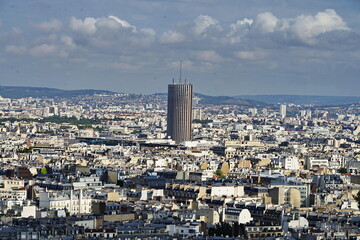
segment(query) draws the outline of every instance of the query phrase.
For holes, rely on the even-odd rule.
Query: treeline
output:
[[[66,117],[54,116],[50,116],[52,117],[47,117],[39,120],[37,121],[42,123],[45,122],[60,123],[58,124],[64,123],[68,123],[74,125],[86,125],[99,124],[102,122],[98,119],[78,119],[75,117]]]
[[[18,121],[33,122],[38,122],[42,123],[49,122],[61,124],[63,123],[67,123],[78,126],[90,126],[94,124],[100,124],[101,122],[101,120],[97,119],[78,119],[75,117],[66,117],[54,116],[50,116],[52,117],[48,117],[41,119],[34,119],[28,118],[24,119],[10,118],[4,118],[0,119],[0,121],[1,123],[8,122],[8,121],[13,123],[14,122]]]

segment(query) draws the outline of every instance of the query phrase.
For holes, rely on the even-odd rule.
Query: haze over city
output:
[[[63,89],[81,89],[88,88],[110,90],[128,93],[144,93],[167,92],[166,85],[178,76],[179,61],[183,59],[183,77],[188,79],[194,86],[196,92],[215,95],[268,94],[293,94],[347,96],[358,96],[360,51],[359,42],[360,2],[355,0],[347,1],[328,0],[314,1],[307,0],[295,1],[276,0],[266,1],[215,1],[211,0],[149,1],[145,0],[129,1],[95,1],[91,0],[69,1],[11,1],[5,0],[0,2],[0,57],[1,85],[52,87]]]

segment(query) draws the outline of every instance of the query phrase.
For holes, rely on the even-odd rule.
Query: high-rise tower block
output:
[[[174,83],[168,85],[168,98],[167,121],[167,135],[178,144],[179,143],[185,141],[190,141],[192,132],[192,104],[193,86],[190,84],[178,84]]]

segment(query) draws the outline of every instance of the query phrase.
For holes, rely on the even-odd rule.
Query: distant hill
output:
[[[0,86],[0,96],[7,98],[13,98],[36,97],[41,97],[56,98],[54,97],[63,98],[68,98],[75,97],[81,95],[105,94],[113,94],[114,92],[103,90],[86,89],[80,90],[64,90],[53,88],[35,87],[13,86]]]
[[[267,104],[261,101],[255,100],[242,98],[238,98],[226,96],[210,96],[197,93],[195,93],[195,96],[199,97],[200,99],[199,103],[202,104],[224,105],[231,105],[250,106],[263,106],[267,105]]]
[[[264,102],[271,104],[283,103],[284,104],[288,104],[311,105],[321,106],[328,105],[340,105],[356,103],[360,102],[360,97],[342,96],[325,96],[305,95],[241,95],[236,98],[242,98],[259,101]]]
[[[253,106],[265,106],[271,104],[292,104],[322,106],[331,106],[360,103],[360,97],[342,96],[326,96],[304,95],[242,95],[233,97],[229,96],[211,96],[198,93],[193,94],[200,99],[199,104],[228,105]],[[17,86],[0,86],[0,96],[7,98],[41,97],[56,98],[70,98],[83,95],[106,94],[115,94],[116,92],[105,90],[84,89],[78,90],[65,90],[53,88]],[[166,101],[167,93],[157,93],[153,95],[161,96]]]
[[[237,97],[223,96],[211,96],[203,94],[198,93],[194,93],[194,96],[200,98],[199,102],[200,104],[221,105],[229,105],[250,106],[262,106],[269,105],[265,103],[260,101],[255,100],[241,99]],[[167,97],[167,93],[154,93],[156,94],[153,94],[161,97],[166,101]]]

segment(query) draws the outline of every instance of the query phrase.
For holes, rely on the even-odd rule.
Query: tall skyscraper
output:
[[[168,98],[167,121],[167,135],[178,144],[178,143],[191,140],[192,127],[192,104],[193,86],[190,84],[180,84],[174,83],[168,85]]]
[[[283,104],[281,104],[280,107],[280,112],[281,118],[285,118],[286,116],[286,108],[287,106]]]

